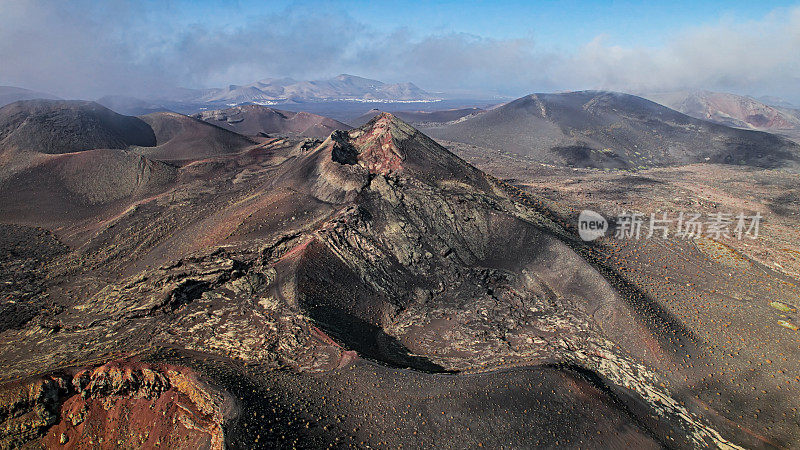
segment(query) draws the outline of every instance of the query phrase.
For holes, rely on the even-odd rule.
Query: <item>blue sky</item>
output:
[[[400,2],[339,1],[269,2],[258,1],[120,0],[18,0],[0,3],[0,59],[7,63],[0,73],[0,83],[45,90],[59,95],[88,97],[116,93],[144,93],[173,86],[206,87],[248,83],[262,78],[288,76],[309,80],[347,72],[388,82],[411,81],[431,91],[514,96],[537,91],[584,89],[610,89],[636,93],[655,90],[708,89],[755,95],[775,95],[800,101],[800,2],[713,1],[709,2],[554,1]]]
[[[215,23],[222,26],[237,27],[249,17],[283,12],[288,9],[323,10],[346,14],[359,21],[384,30],[405,27],[417,34],[460,32],[500,39],[531,36],[543,44],[566,50],[574,49],[601,34],[607,35],[611,44],[661,45],[673,34],[688,28],[725,21],[740,23],[760,19],[776,9],[798,5],[797,1],[698,1],[676,0],[658,2],[612,1],[398,1],[391,2],[358,0],[340,1],[269,2],[249,0],[231,1],[196,1],[184,0],[175,6],[188,12],[182,16],[183,23]]]

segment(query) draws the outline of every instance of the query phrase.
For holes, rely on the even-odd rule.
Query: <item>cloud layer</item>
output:
[[[315,78],[348,73],[390,81],[412,81],[429,90],[449,92],[474,91],[516,95],[537,91],[585,89],[607,89],[634,92],[685,89],[709,89],[757,95],[770,94],[800,102],[800,8],[779,10],[758,21],[743,23],[726,21],[677,31],[660,48],[612,45],[601,35],[569,54],[538,45],[532,38],[496,39],[461,33],[419,35],[401,27],[383,31],[357,21],[341,11],[329,13],[298,8],[280,14],[251,17],[234,27],[216,28],[201,24],[185,25],[169,19],[181,11],[157,3],[76,1],[68,2],[24,0],[0,3],[0,83],[51,92],[66,97],[95,98],[109,93],[139,95],[175,86],[200,87],[244,83],[271,76]]]

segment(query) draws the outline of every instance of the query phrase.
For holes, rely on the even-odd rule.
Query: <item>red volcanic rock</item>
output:
[[[292,155],[297,157],[297,162],[278,178],[293,184],[295,189],[325,202],[340,203],[353,200],[370,183],[371,175],[394,176],[412,176],[433,183],[449,181],[472,184],[483,189],[488,188],[484,175],[417,130],[389,113],[382,113],[360,128],[348,131],[336,131],[327,139],[312,150],[304,146],[296,148]]]
[[[363,126],[347,133],[350,142],[356,151],[358,164],[366,168],[370,173],[384,175],[401,173],[431,182],[438,182],[446,180],[464,182],[483,188],[487,187],[482,173],[459,158],[422,133],[390,113],[381,113]]]
[[[365,132],[356,134],[353,143],[360,152],[358,156],[359,162],[367,168],[370,172],[384,175],[401,170],[404,157],[400,152],[394,140],[394,134],[408,135],[390,113],[383,113],[371,122],[371,126]]]
[[[64,375],[49,376],[5,388],[0,395],[0,443],[3,447],[22,446],[38,439],[47,448],[62,446],[69,448],[114,448],[123,443],[141,448],[166,447],[222,449],[224,440],[222,425],[225,397],[204,384],[189,369],[163,365],[153,365],[128,361],[115,361],[96,368],[78,371],[74,376]]]
[[[149,398],[156,398],[163,392],[170,388],[169,380],[161,373],[146,365],[136,366],[122,364],[118,362],[112,362],[92,370],[86,369],[75,376],[72,383],[78,393],[83,397],[97,398],[102,396],[121,395]]]

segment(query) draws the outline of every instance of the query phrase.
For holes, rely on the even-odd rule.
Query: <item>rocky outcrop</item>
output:
[[[15,448],[35,439],[42,437],[47,429],[59,421],[60,407],[70,390],[68,383],[65,379],[56,376],[40,378],[29,382],[20,382],[4,386],[0,393],[0,448]]]
[[[92,448],[97,446],[150,447],[156,446],[224,449],[224,433],[222,425],[236,411],[229,396],[208,386],[187,368],[146,364],[130,361],[116,361],[98,367],[79,370],[72,374],[55,374],[8,386],[0,394],[0,448],[13,448],[25,446],[37,441],[47,447],[65,445],[71,448]]]
[[[299,301],[306,313],[349,347],[391,365],[408,366],[427,371],[484,371],[516,364],[577,364],[638,393],[676,428],[684,428],[694,445],[728,445],[727,441],[699,417],[688,412],[640,361],[659,363],[641,347],[644,340],[665,359],[680,346],[691,345],[691,339],[674,330],[663,333],[672,326],[655,312],[648,313],[627,301],[586,255],[576,253],[583,245],[573,240],[564,229],[540,211],[520,207],[505,194],[504,186],[486,177],[388,114],[376,117],[365,129],[350,132],[349,141],[357,151],[356,163],[370,173],[370,183],[358,193],[358,207],[349,208],[314,234],[321,244],[308,247],[297,268]]]

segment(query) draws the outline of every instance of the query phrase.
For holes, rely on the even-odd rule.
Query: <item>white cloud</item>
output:
[[[354,20],[344,12],[294,11],[248,19],[236,27],[215,29],[203,25],[177,26],[168,17],[180,13],[172,7],[134,2],[113,2],[24,0],[0,3],[0,83],[48,91],[62,96],[91,98],[110,93],[140,93],[170,86],[208,86],[250,82],[267,76],[320,77],[344,72],[391,81],[413,81],[424,88],[445,91],[484,90],[519,95],[535,91],[597,88],[630,91],[694,88],[783,96],[796,101],[800,99],[800,8],[778,10],[761,20],[742,23],[726,21],[677,32],[658,48],[612,45],[601,35],[572,53],[560,53],[537,45],[532,38],[496,39],[460,33],[416,35],[404,29],[380,30]]]
[[[561,77],[569,83],[592,85],[603,88],[621,90],[666,90],[688,88],[718,90],[757,94],[762,93],[782,94],[796,98],[800,95],[800,8],[774,12],[761,21],[737,23],[727,21],[683,31],[660,48],[626,48],[608,45],[601,37],[585,45],[577,54],[565,59],[553,76]]]

